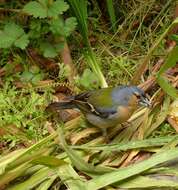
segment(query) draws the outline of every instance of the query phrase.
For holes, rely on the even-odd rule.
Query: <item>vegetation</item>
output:
[[[178,4],[173,0],[157,1],[153,0],[129,1],[109,0],[105,1],[95,0],[60,0],[8,1],[2,0],[0,11],[0,130],[0,189],[23,190],[33,189],[42,190],[52,189],[91,190],[104,189],[108,190],[115,189],[178,189],[178,175],[176,162],[178,151],[177,145],[178,141],[178,76],[178,48],[177,44],[178,38]],[[45,108],[51,101],[63,99],[67,96],[85,90],[90,90],[110,86],[115,86],[122,84],[137,84],[147,92],[152,102],[152,109],[139,109],[129,120],[129,124],[122,124],[108,130],[109,144],[106,144],[104,138],[98,129],[86,123],[85,118],[74,110],[64,110],[48,113]]]

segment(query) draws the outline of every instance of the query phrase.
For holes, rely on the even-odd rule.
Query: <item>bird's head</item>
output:
[[[140,106],[149,107],[151,106],[151,102],[150,101],[146,96],[145,92],[138,87],[134,86],[133,86],[131,87],[130,87],[133,94],[137,99],[138,101],[138,103]]]

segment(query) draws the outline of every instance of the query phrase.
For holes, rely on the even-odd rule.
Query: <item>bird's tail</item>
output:
[[[65,109],[71,109],[76,107],[71,101],[68,101],[64,102],[54,102],[48,105],[46,109],[47,110],[59,110],[62,109],[60,110]]]

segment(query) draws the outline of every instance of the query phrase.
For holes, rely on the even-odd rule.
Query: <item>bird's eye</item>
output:
[[[141,96],[139,93],[135,92],[134,95],[138,98],[142,97]]]

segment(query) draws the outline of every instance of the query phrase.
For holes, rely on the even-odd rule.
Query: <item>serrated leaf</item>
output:
[[[43,43],[41,43],[40,48],[43,53],[44,57],[48,57],[53,58],[56,56],[57,56],[58,52],[56,51],[55,47],[50,44],[51,43],[45,42]]]
[[[28,45],[29,41],[28,36],[29,35],[25,34],[24,35],[20,37],[20,38],[15,41],[14,45],[17,47],[21,48],[22,49],[26,49],[24,48]]]
[[[36,18],[46,18],[47,16],[47,11],[48,9],[46,5],[40,1],[40,2],[33,1],[28,3],[24,6],[23,11],[35,17]]]
[[[62,19],[59,18],[51,20],[49,24],[50,24],[50,29],[53,34],[61,35],[64,36],[64,23]]]
[[[32,73],[28,71],[24,71],[21,76],[21,80],[27,82],[31,81],[33,77],[33,73]]]
[[[48,12],[48,16],[51,17],[55,17],[59,15],[60,13],[60,15],[64,13],[62,12],[65,12],[69,7],[69,5],[65,2],[62,0],[56,0],[58,1],[54,1],[51,5],[52,6],[49,6]]]
[[[0,48],[10,48],[12,45],[14,40],[12,39],[14,38],[12,38],[7,35],[2,31],[0,31]]]
[[[27,46],[29,42],[28,37],[28,36],[20,26],[14,23],[10,23],[6,24],[3,31],[1,31],[0,36],[0,48],[8,48],[12,46],[14,44],[15,46],[20,48],[23,49]]]
[[[77,23],[77,21],[75,17],[71,17],[65,20],[65,28],[64,26],[65,35],[66,37],[70,35],[72,31],[73,32],[75,30]]]

